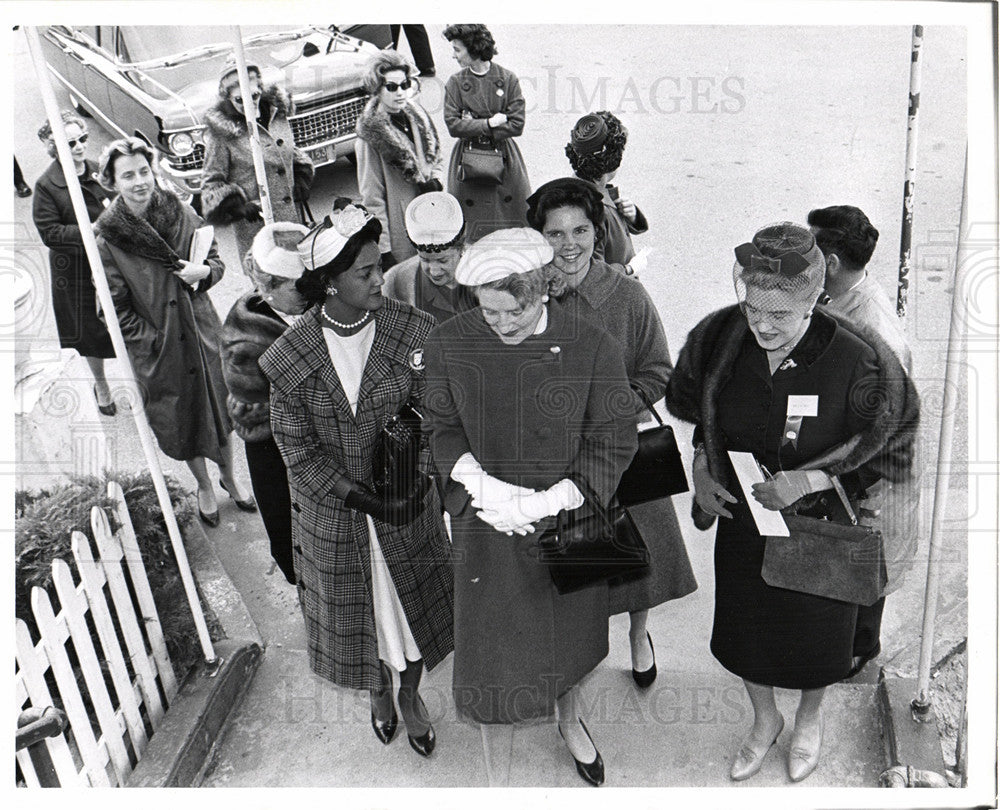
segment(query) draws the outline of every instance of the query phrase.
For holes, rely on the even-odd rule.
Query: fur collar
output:
[[[919,420],[919,399],[916,389],[889,344],[876,333],[845,320],[819,306],[813,318],[818,321],[815,339],[800,348],[801,359],[811,363],[820,350],[821,334],[832,335],[834,322],[866,343],[875,351],[880,371],[877,415],[866,429],[818,461],[823,470],[838,476],[868,463],[883,477],[896,483],[911,477],[913,449]],[[731,375],[732,368],[750,328],[737,305],[713,313],[696,326],[689,335],[668,386],[666,402],[671,413],[680,419],[700,425],[711,471],[721,482],[727,467],[715,406],[720,392]]]
[[[184,225],[185,216],[181,201],[172,193],[156,187],[144,217],[137,217],[128,207],[119,195],[101,215],[95,226],[96,231],[106,242],[127,253],[163,263],[175,268],[180,267],[179,258],[173,247]]]
[[[246,136],[247,130],[245,117],[243,113],[236,110],[227,98],[222,98],[204,114],[203,120],[213,135],[222,139],[236,139]],[[260,104],[260,114],[258,119],[267,129],[276,116],[287,117],[293,111],[293,105],[287,93],[276,85],[272,85],[264,89]]]
[[[358,137],[372,146],[387,163],[400,171],[409,183],[418,183],[430,179],[430,169],[438,160],[440,144],[436,130],[430,118],[419,104],[407,103],[403,109],[422,154],[422,160],[415,144],[391,122],[388,114],[376,98],[371,98],[358,119],[356,130]]]

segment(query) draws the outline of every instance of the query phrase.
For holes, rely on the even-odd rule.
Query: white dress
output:
[[[379,657],[397,671],[405,670],[407,661],[419,661],[422,656],[410,629],[379,543],[373,519],[366,515],[370,539],[373,602]],[[361,380],[375,334],[375,324],[371,321],[365,328],[350,336],[339,336],[329,329],[322,329],[331,360],[352,411],[356,415]]]

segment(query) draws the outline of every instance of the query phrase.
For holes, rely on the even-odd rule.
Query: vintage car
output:
[[[158,148],[163,155],[160,165],[162,180],[186,199],[199,195],[204,157],[202,116],[217,100],[218,77],[225,64],[233,61],[232,28],[224,26],[52,26],[47,27],[42,42],[49,69],[67,89],[72,104],[120,136],[139,136]],[[277,27],[273,26],[246,26],[241,29],[248,63],[259,66],[265,84],[280,82],[295,101],[295,114],[288,118],[296,141],[317,167],[333,162],[341,155],[353,158],[356,120],[367,99],[362,80],[365,65],[377,48],[388,44],[388,26],[354,26],[347,29],[354,37],[334,26]]]

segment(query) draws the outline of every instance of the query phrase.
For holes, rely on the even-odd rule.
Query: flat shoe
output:
[[[653,663],[651,667],[641,672],[632,668],[632,675],[633,679],[639,688],[644,689],[652,685],[657,676],[657,669],[655,659],[655,649],[648,631],[646,635],[653,658]]]
[[[603,760],[593,741],[588,729],[582,719],[578,717],[578,720],[593,746],[596,753],[595,759],[589,763],[584,763],[579,760],[570,752],[576,765],[576,769],[581,778],[593,786],[597,787],[603,784],[605,780],[605,773]],[[557,723],[557,728],[561,737],[566,741],[561,729]]]
[[[220,478],[219,483],[220,487],[231,497],[238,508],[239,509],[246,512],[257,512],[258,510],[257,504],[255,500],[252,496],[246,499],[241,500],[236,498],[232,493],[230,493],[224,482]]]
[[[784,720],[782,716],[778,729],[773,738],[764,750],[758,753],[751,745],[752,736],[747,738],[737,753],[730,772],[730,778],[734,781],[743,781],[753,776],[760,770],[767,753],[777,740],[784,728]]]
[[[95,398],[99,412],[103,415],[111,417],[117,415],[117,407],[113,400],[110,403],[102,405],[97,394],[96,383],[93,388]]]
[[[824,729],[822,713],[819,719],[819,734],[818,743],[814,749],[803,746],[794,746],[790,749],[788,757],[788,771],[792,782],[800,782],[810,775],[818,765]]]

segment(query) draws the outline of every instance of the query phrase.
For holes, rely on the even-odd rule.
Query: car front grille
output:
[[[365,105],[367,99],[363,94],[348,99],[314,109],[308,112],[291,116],[289,120],[296,144],[300,148],[328,141],[354,133],[357,120]]]
[[[196,143],[193,152],[184,156],[180,156],[171,154],[167,155],[167,159],[170,164],[175,170],[182,171],[200,170],[203,167],[205,154],[205,147],[203,143]]]

